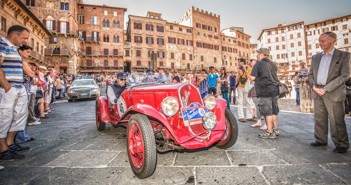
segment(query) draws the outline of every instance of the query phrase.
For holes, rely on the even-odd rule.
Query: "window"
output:
[[[298,40],[298,46],[301,46],[302,45],[300,40],[299,42]]]
[[[108,60],[104,60],[104,67],[108,67]]]
[[[186,29],[187,34],[188,33],[192,33],[191,29]]]
[[[142,23],[134,23],[134,29],[142,29]]]
[[[204,61],[204,57],[205,56],[201,55],[201,61]]]
[[[276,50],[279,50],[279,45],[277,45],[276,48]]]
[[[295,55],[295,53],[293,52],[291,52],[291,56],[294,57]]]
[[[175,44],[176,41],[175,38],[171,37],[168,37],[168,43],[173,44]]]
[[[185,44],[185,40],[183,39],[178,39],[178,44],[180,45],[184,45]]]
[[[56,43],[58,42],[58,38],[57,37],[53,37],[53,43],[57,44]]]
[[[35,6],[35,0],[26,0],[26,6]]]
[[[125,50],[125,56],[130,56],[130,50]]]
[[[285,49],[285,45],[282,45],[282,49]]]
[[[179,26],[179,31],[182,32],[183,31],[181,26],[180,28]]]
[[[65,10],[69,10],[69,3],[65,3]]]
[[[118,49],[113,49],[113,55],[118,56]]]
[[[137,43],[142,43],[142,36],[134,36],[134,42]]]
[[[196,28],[201,28],[201,24],[200,23],[196,23]]]
[[[276,57],[278,59],[280,59],[280,54],[277,54]]]
[[[113,27],[116,28],[120,28],[120,22],[115,20],[113,22]]]
[[[280,38],[283,40],[281,41],[285,41],[285,37]]]
[[[118,60],[114,60],[114,67],[118,67]]]
[[[86,47],[86,53],[87,55],[91,55],[92,51],[92,48],[90,47]]]
[[[171,24],[170,26],[170,30],[173,30],[173,26]]]
[[[92,65],[92,60],[88,59],[87,58],[86,65],[91,67]]]
[[[146,43],[149,44],[153,44],[154,42],[154,41],[153,37],[146,37]]]
[[[189,71],[190,67],[190,63],[187,63],[187,68]]]
[[[187,44],[188,46],[192,46],[193,45],[193,41],[191,40],[187,40]]]
[[[271,39],[269,39],[268,38],[267,43],[271,43]],[[241,44],[240,42],[237,44],[240,44],[239,46],[241,46]]]
[[[160,45],[164,45],[164,39],[162,38],[157,38],[157,44]]]
[[[114,16],[117,16],[118,15],[117,12],[114,12]]]
[[[338,27],[336,26],[332,26],[331,29],[331,31],[338,31]]]
[[[192,54],[189,54],[189,60],[192,60]]]
[[[174,62],[171,62],[171,67],[173,70],[175,66]]]
[[[94,25],[98,25],[98,21],[97,16],[92,16],[92,24]]]
[[[279,42],[279,38],[277,36],[275,40],[277,42]]]
[[[185,53],[182,53],[182,60],[185,60]]]
[[[293,39],[293,34],[290,34],[290,39]]]
[[[162,25],[158,25],[157,28],[157,32],[164,32],[164,27]]]
[[[108,15],[108,11],[106,10],[104,10],[104,16],[107,16]]]
[[[136,50],[136,55],[137,57],[141,57],[141,50]]]
[[[214,63],[217,63],[217,57],[214,57]]]
[[[53,21],[52,20],[50,21],[46,21],[46,26],[48,30],[53,30]]]
[[[106,47],[103,51],[104,51],[104,54],[105,56],[108,55],[109,51]]]
[[[67,3],[61,2],[60,7],[61,10],[69,10],[69,3]]]
[[[158,65],[163,67],[163,62],[161,60],[159,63],[160,64]]]
[[[301,33],[297,33],[297,37],[300,38],[301,38]]]
[[[302,56],[302,51],[300,51],[298,52],[299,56]]]
[[[39,43],[37,41],[36,46],[36,52],[39,52]]]
[[[103,38],[103,42],[109,42],[109,35],[104,35]]]
[[[349,42],[348,38],[344,38],[344,44],[348,44]]]
[[[343,25],[342,24],[342,29],[345,30],[347,29],[347,24]]]
[[[294,47],[294,43],[291,43],[290,46],[292,49]]]
[[[67,22],[60,22],[60,33],[64,33],[64,34],[68,32]]]
[[[119,36],[115,35],[114,34],[113,41],[115,43],[119,43]]]
[[[96,42],[99,41],[99,32],[97,32],[93,31],[92,34],[92,40]]]
[[[149,31],[153,31],[153,25],[151,24],[146,24],[146,30]]]
[[[103,23],[103,27],[110,27],[110,23],[108,19],[105,20],[104,18]]]
[[[79,24],[84,24],[84,15],[79,15],[78,20],[79,18]]]
[[[137,62],[137,66],[141,66],[141,61],[138,60]]]
[[[164,58],[164,54],[166,54],[162,51],[158,51],[158,57],[160,58]]]
[[[171,59],[174,59],[174,53],[171,53]]]

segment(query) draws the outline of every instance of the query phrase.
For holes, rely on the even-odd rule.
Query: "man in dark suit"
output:
[[[309,84],[313,90],[312,97],[314,101],[315,136],[316,141],[310,144],[313,146],[320,146],[327,145],[328,137],[328,118],[330,122],[331,136],[336,147],[333,152],[340,153],[345,153],[349,147],[348,135],[345,122],[344,103],[343,103],[346,97],[346,90],[345,83],[350,77],[350,64],[351,60],[349,52],[345,52],[334,48],[334,45],[337,39],[336,34],[332,32],[324,32],[319,38],[319,42],[322,52],[312,56],[312,64],[308,76]]]

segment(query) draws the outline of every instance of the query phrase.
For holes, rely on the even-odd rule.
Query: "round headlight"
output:
[[[161,108],[163,112],[166,116],[172,116],[176,114],[179,108],[179,105],[177,99],[173,97],[168,97],[164,99],[161,104]]]
[[[207,109],[209,110],[213,110],[215,108],[216,104],[216,100],[215,96],[211,95],[207,95],[204,99],[204,103]]]
[[[203,120],[203,126],[206,128],[204,129],[211,130],[215,127],[217,122],[216,117],[216,115],[212,112],[208,112],[204,115]]]

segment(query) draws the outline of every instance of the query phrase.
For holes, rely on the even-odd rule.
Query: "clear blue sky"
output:
[[[129,14],[133,15],[146,16],[147,11],[152,11],[161,13],[163,18],[164,19],[170,22],[178,22],[185,12],[192,6],[193,6],[221,15],[221,29],[233,26],[237,26],[244,27],[246,33],[252,36],[251,41],[255,42],[263,29],[277,26],[279,24],[289,24],[301,21],[305,21],[306,24],[331,18],[351,14],[351,0],[98,0],[83,0],[84,3],[91,4],[113,6],[127,8],[125,19],[127,22],[127,17]]]

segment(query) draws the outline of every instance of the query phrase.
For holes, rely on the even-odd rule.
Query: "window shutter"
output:
[[[58,23],[57,32],[61,32],[61,24],[60,23],[62,22],[58,21],[57,20]]]
[[[44,18],[43,23],[46,28],[46,20]]]
[[[69,22],[67,22],[66,25],[66,32],[69,33]]]
[[[86,32],[84,30],[82,34],[84,40],[86,40]]]
[[[99,32],[97,32],[97,41],[100,41],[99,36]]]
[[[56,26],[57,22],[55,21],[53,21],[53,31],[57,30],[56,29]]]
[[[54,41],[54,39],[51,35],[49,38],[49,42],[51,45]]]

